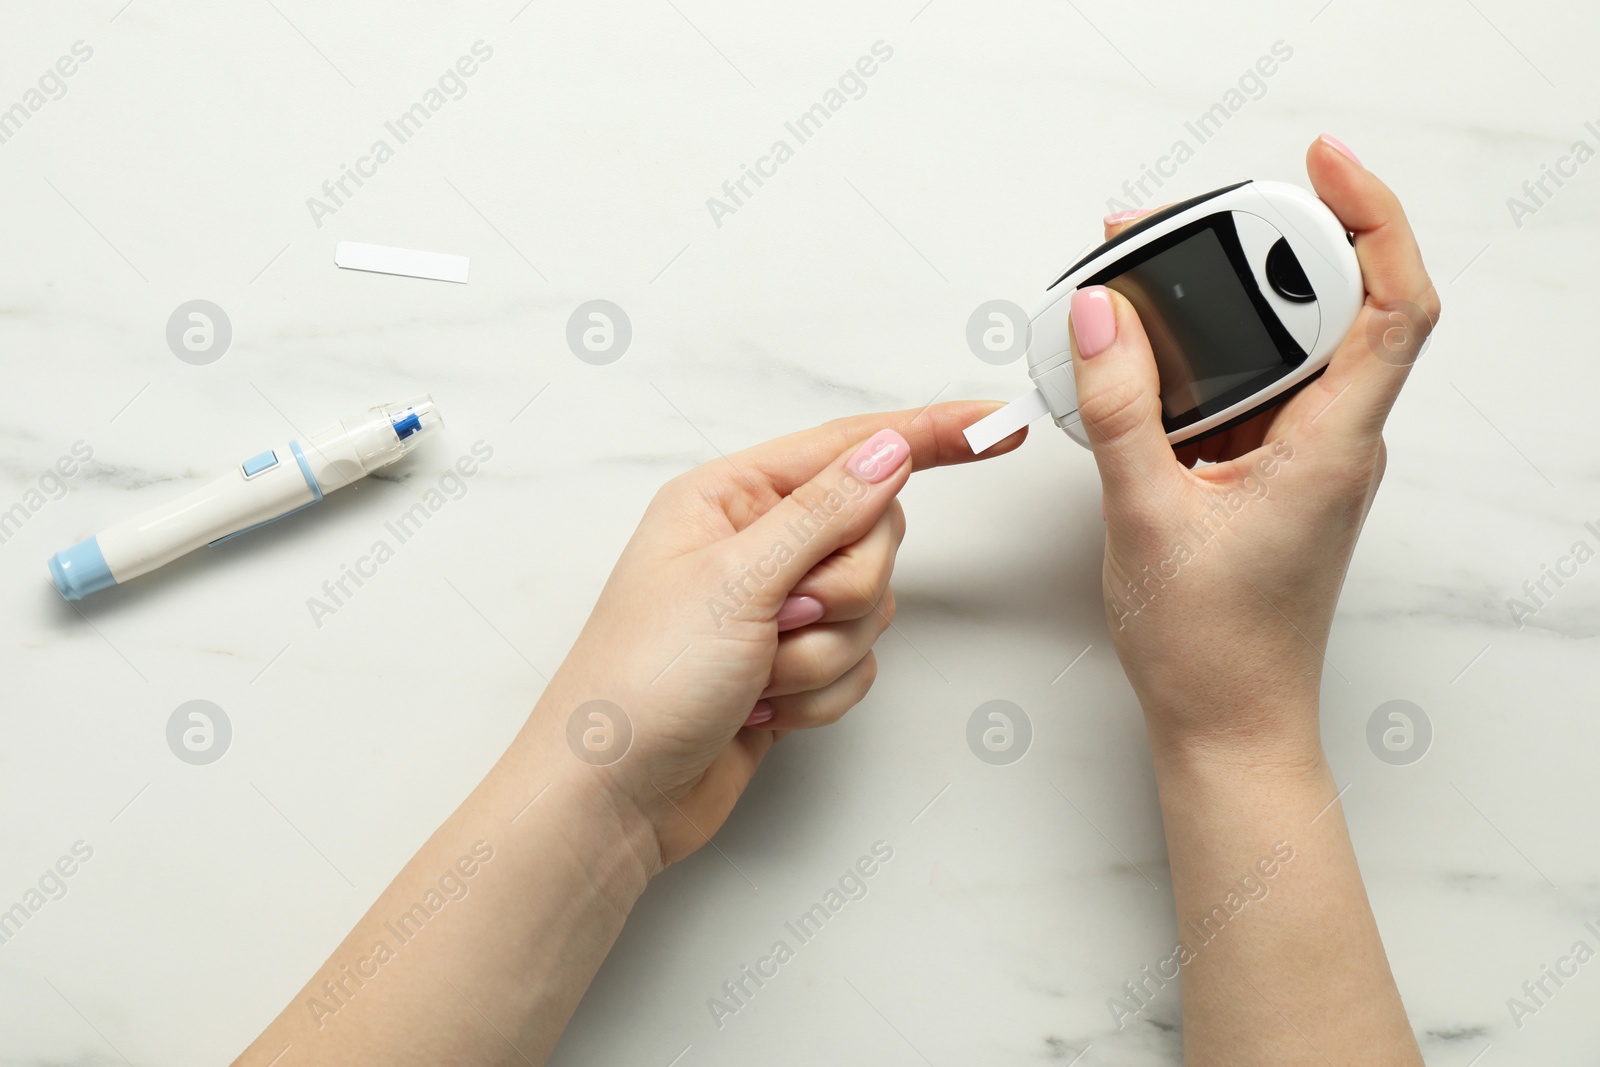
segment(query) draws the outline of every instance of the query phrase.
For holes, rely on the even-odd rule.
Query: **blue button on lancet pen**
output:
[[[269,449],[244,461],[242,465],[243,476],[248,479],[272,469],[277,465],[278,459],[275,451]]]

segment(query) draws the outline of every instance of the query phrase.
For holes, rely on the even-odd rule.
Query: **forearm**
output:
[[[635,819],[618,811],[598,784],[601,771],[578,763],[540,710],[482,783],[427,841],[279,1017],[237,1062],[263,1066],[292,1046],[281,1063],[544,1063],[658,861],[653,836]]]
[[[1227,757],[1173,740],[1152,724],[1152,742],[1174,886],[1180,943],[1185,1054],[1188,1065],[1265,1065],[1346,1063],[1417,1066],[1421,1061],[1367,899],[1331,774],[1313,737],[1298,758]],[[1315,723],[1315,710],[1307,709],[1303,721]]]

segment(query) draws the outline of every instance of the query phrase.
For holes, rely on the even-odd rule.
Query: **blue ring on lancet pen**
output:
[[[290,440],[290,448],[313,495],[313,499],[301,505],[281,514],[223,536],[208,543],[212,546],[228,541],[311,506],[323,499],[324,494],[314,477],[297,441]]]
[[[313,474],[309,464],[297,440],[291,440],[289,446],[314,497],[313,502],[320,502],[323,498],[324,494]]]

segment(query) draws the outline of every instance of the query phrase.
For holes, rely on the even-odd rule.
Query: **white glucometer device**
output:
[[[1350,235],[1316,195],[1287,183],[1244,181],[1171,206],[1146,217],[1095,249],[1053,283],[1029,323],[1026,356],[1036,390],[966,429],[973,451],[983,451],[1045,413],[1075,441],[1090,445],[1080,421],[1071,357],[1070,296],[1079,288],[1101,284],[1118,292],[1134,306],[1149,339],[1159,371],[1161,412],[1168,440],[1175,445],[1219,433],[1281,400],[1320,374],[1355,320],[1364,300],[1364,287]]]

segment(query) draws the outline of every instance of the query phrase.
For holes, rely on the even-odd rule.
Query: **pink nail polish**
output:
[[[757,702],[754,706],[744,725],[749,726],[756,726],[767,722],[773,719],[775,715],[775,709],[771,702],[763,699]]]
[[[1361,161],[1349,147],[1331,135],[1325,133],[1320,136],[1320,140],[1332,147],[1348,158],[1358,166],[1362,166]]]
[[[850,473],[872,484],[881,482],[897,471],[909,456],[910,448],[903,436],[892,430],[885,429],[878,432],[860,447],[847,463],[846,468]]]
[[[1102,286],[1092,286],[1074,291],[1072,298],[1070,319],[1080,355],[1086,359],[1101,353],[1115,341],[1117,328],[1115,312],[1108,290]]]
[[[1133,209],[1116,212],[1103,217],[1103,225],[1108,226],[1115,225],[1141,217],[1149,213],[1147,209]]]
[[[779,631],[789,631],[815,622],[824,615],[824,605],[816,598],[808,596],[790,596],[783,603],[775,618]]]

